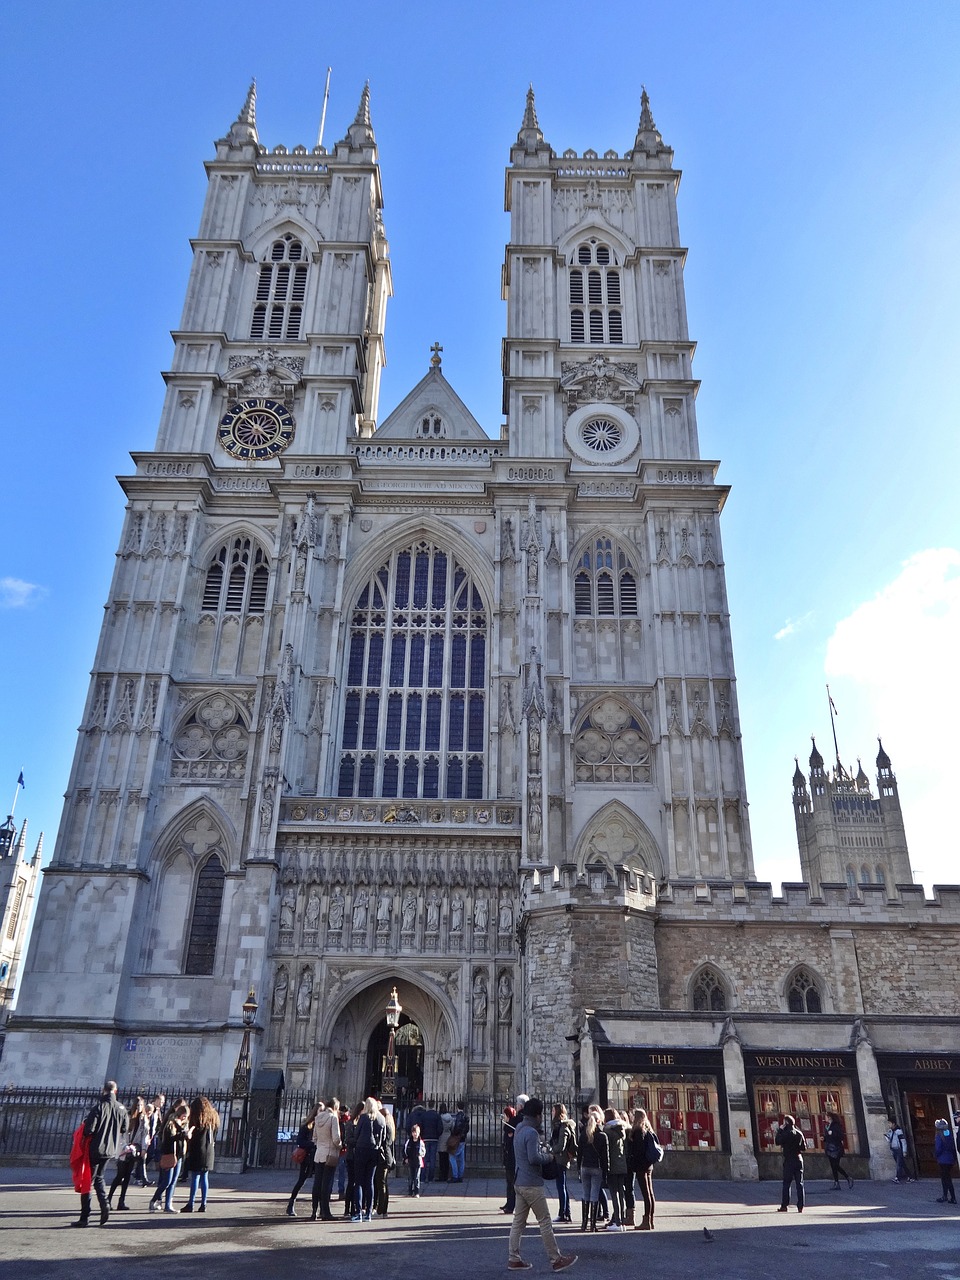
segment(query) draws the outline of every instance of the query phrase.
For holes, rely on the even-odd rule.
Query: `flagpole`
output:
[[[843,770],[840,759],[835,723],[835,717],[836,709],[830,692],[829,685],[826,685],[831,722],[831,726],[838,772]]]
[[[13,817],[17,800],[19,795],[20,790],[24,788],[23,773],[22,768],[19,774],[14,796],[11,806],[9,817]]]
[[[328,66],[327,70],[321,117],[319,127],[317,141],[317,148],[321,148],[325,124],[329,94],[331,74],[331,67]]]

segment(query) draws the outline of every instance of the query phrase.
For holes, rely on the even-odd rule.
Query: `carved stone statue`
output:
[[[439,930],[440,918],[440,910],[441,902],[439,894],[434,890],[430,895],[427,905],[427,928],[428,932],[435,932]]]
[[[352,915],[352,927],[355,932],[362,932],[366,927],[369,896],[366,890],[361,890],[354,900]]]
[[[297,993],[297,1016],[304,1019],[309,1016],[312,1002],[313,986],[313,972],[309,969],[303,969]]]
[[[329,928],[333,931],[338,931],[342,929],[344,921],[345,907],[344,896],[339,886],[337,886],[331,899],[328,916]]]
[[[541,750],[541,731],[538,721],[531,716],[528,725],[528,770],[530,774],[538,775],[541,770],[540,754]]]
[[[305,929],[310,932],[315,932],[318,928],[320,913],[320,897],[317,889],[313,888],[310,892],[306,908],[305,921]]]
[[[462,897],[458,895],[453,898],[451,913],[451,933],[457,933],[462,932],[463,927],[464,905]]]
[[[389,929],[391,921],[393,906],[393,897],[388,893],[382,893],[378,901],[377,910],[377,930],[384,931]]]
[[[404,896],[401,908],[401,923],[403,932],[412,932],[415,927],[417,907],[417,901],[415,896],[411,891]]]
[[[511,1021],[513,1000],[513,985],[510,975],[504,971],[499,978],[497,992],[498,1020],[501,1024],[507,1024]]]
[[[500,902],[498,921],[498,928],[501,933],[509,933],[512,929],[512,904],[505,899]]]
[[[473,1023],[479,1025],[484,1025],[487,1020],[488,994],[487,981],[484,973],[476,973],[473,985]]]
[[[488,924],[488,900],[485,898],[478,898],[475,903],[474,912],[474,930],[478,933],[486,933]]]
[[[281,931],[292,931],[294,927],[294,922],[296,902],[296,893],[293,888],[289,888],[284,892],[281,903],[279,923]]]
[[[282,1018],[285,1012],[289,981],[287,968],[283,965],[278,971],[275,978],[272,1001],[272,1013],[274,1018]]]

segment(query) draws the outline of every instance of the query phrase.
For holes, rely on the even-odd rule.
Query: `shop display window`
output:
[[[768,1080],[754,1080],[753,1088],[760,1152],[779,1152],[775,1139],[782,1117],[789,1114],[794,1116],[798,1128],[806,1137],[808,1150],[823,1151],[823,1131],[829,1122],[829,1112],[835,1112],[843,1124],[846,1135],[846,1150],[850,1155],[860,1154],[853,1100],[852,1086],[849,1080]]]
[[[649,1075],[617,1074],[607,1078],[608,1105],[631,1114],[636,1107],[645,1108],[661,1144],[668,1150],[717,1150],[719,1142],[719,1119],[717,1079],[712,1076],[692,1079]]]

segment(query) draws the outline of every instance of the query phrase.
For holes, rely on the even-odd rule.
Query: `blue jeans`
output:
[[[558,1166],[558,1171],[555,1179],[559,1201],[559,1217],[564,1220],[570,1216],[570,1200],[567,1185],[567,1170]]]
[[[162,1203],[167,1210],[172,1209],[172,1196],[178,1180],[182,1164],[179,1160],[172,1169],[159,1169],[157,1188],[152,1198],[152,1202]]]
[[[424,1167],[425,1177],[428,1183],[434,1181],[437,1154],[438,1144],[438,1139],[424,1139],[426,1151],[425,1152],[425,1163]]]
[[[409,1190],[410,1194],[420,1194],[421,1167],[418,1158],[410,1162],[408,1169],[409,1177]]]
[[[205,1206],[209,1187],[209,1173],[205,1170],[200,1172],[190,1172],[190,1185],[188,1201],[188,1205],[193,1206],[197,1191],[199,1185],[201,1204]]]
[[[589,1204],[598,1204],[601,1192],[602,1174],[600,1167],[581,1166],[580,1177],[582,1188],[582,1202]]]
[[[458,1182],[463,1180],[465,1168],[465,1143],[461,1143],[457,1152],[449,1154],[450,1172],[450,1181]]]

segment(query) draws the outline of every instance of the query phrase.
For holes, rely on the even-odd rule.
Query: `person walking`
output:
[[[516,1201],[514,1183],[516,1168],[514,1150],[514,1138],[517,1121],[517,1111],[511,1104],[503,1108],[503,1117],[501,1133],[501,1156],[505,1174],[506,1190],[505,1202],[500,1208],[501,1213],[513,1214]]]
[[[330,1205],[333,1181],[339,1164],[342,1140],[339,1113],[341,1107],[336,1096],[319,1102],[313,1126],[314,1154],[314,1181],[312,1193],[312,1209],[311,1220],[331,1221],[333,1217]]]
[[[564,1104],[558,1103],[553,1106],[550,1146],[557,1166],[556,1184],[560,1209],[555,1223],[571,1223],[570,1200],[567,1185],[567,1171],[576,1159],[577,1145],[575,1128]]]
[[[582,1190],[582,1210],[581,1231],[598,1231],[597,1221],[602,1183],[607,1178],[609,1167],[609,1143],[603,1128],[603,1113],[598,1106],[592,1105],[585,1112],[586,1116],[578,1148],[580,1178]]]
[[[958,1204],[952,1178],[953,1165],[957,1157],[957,1145],[946,1119],[938,1119],[935,1123],[935,1136],[934,1153],[939,1169],[943,1194],[937,1198],[937,1203]]]
[[[886,1136],[891,1153],[895,1163],[895,1170],[894,1183],[907,1183],[915,1180],[908,1176],[906,1163],[907,1143],[905,1135],[902,1129],[895,1121],[891,1121]]]
[[[795,1125],[794,1117],[786,1115],[775,1137],[776,1145],[781,1147],[783,1159],[782,1203],[777,1212],[788,1212],[792,1183],[796,1183],[798,1212],[803,1212],[804,1204],[803,1160],[802,1154],[806,1147],[806,1138]]]
[[[637,1230],[655,1230],[655,1213],[656,1203],[653,1185],[653,1171],[656,1164],[662,1159],[663,1151],[644,1108],[637,1108],[633,1114],[633,1124],[630,1135],[631,1164],[639,1184],[644,1204],[643,1219],[634,1225]]]
[[[304,1118],[299,1128],[293,1157],[295,1162],[299,1160],[298,1166],[299,1172],[295,1185],[291,1192],[286,1209],[286,1216],[296,1217],[295,1204],[300,1191],[308,1178],[314,1174],[316,1145],[314,1139],[314,1122],[323,1104],[318,1101]]]
[[[181,1208],[180,1213],[193,1213],[195,1206],[195,1200],[198,1188],[200,1192],[200,1202],[196,1212],[205,1213],[209,1186],[209,1174],[214,1171],[216,1135],[220,1124],[219,1114],[204,1095],[199,1095],[190,1103],[189,1116],[189,1131],[186,1164],[190,1179],[188,1202]]]
[[[374,1210],[378,1217],[384,1218],[388,1215],[389,1201],[389,1176],[396,1166],[396,1125],[392,1112],[386,1109],[382,1102],[378,1102],[380,1115],[386,1127],[385,1139],[376,1153],[376,1163],[374,1175]]]
[[[846,1143],[844,1126],[836,1113],[831,1111],[828,1115],[828,1123],[824,1130],[823,1141],[824,1151],[828,1159],[833,1177],[833,1190],[840,1190],[840,1178],[845,1177],[849,1189],[853,1187],[855,1181],[842,1167],[841,1162]]]
[[[88,1113],[83,1124],[83,1133],[87,1141],[87,1157],[90,1168],[92,1190],[96,1195],[100,1211],[100,1226],[106,1226],[110,1213],[103,1175],[107,1163],[119,1153],[128,1130],[128,1113],[118,1100],[116,1082],[108,1079],[102,1087],[100,1100]],[[88,1227],[91,1208],[91,1196],[89,1191],[81,1194],[80,1217],[72,1226]]]
[[[555,1237],[543,1184],[542,1166],[549,1153],[542,1148],[540,1132],[543,1112],[543,1102],[536,1098],[530,1098],[523,1104],[523,1120],[517,1127],[514,1140],[516,1168],[515,1185],[516,1204],[509,1239],[507,1268],[511,1270],[526,1270],[532,1268],[532,1264],[523,1260],[520,1251],[520,1242],[529,1213],[533,1211],[538,1223],[542,1240],[554,1271],[562,1271],[574,1265],[578,1255],[562,1255]]]

